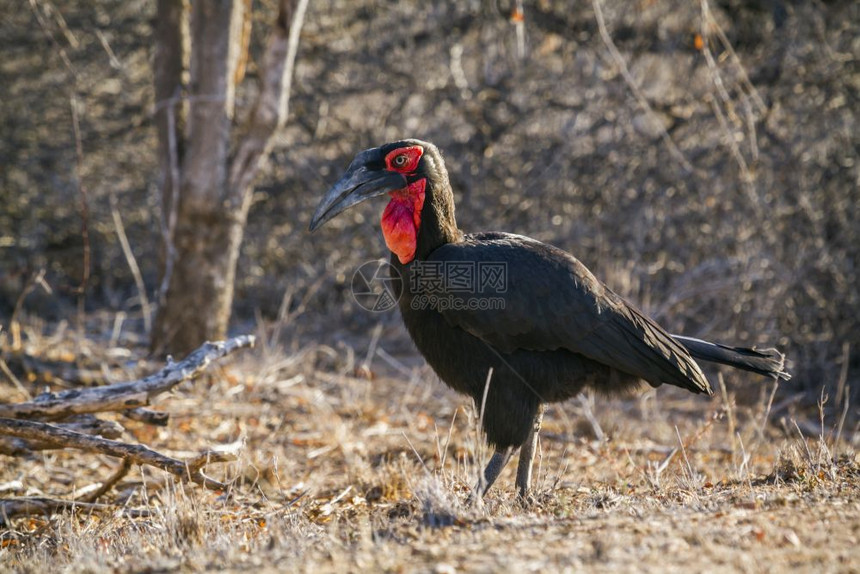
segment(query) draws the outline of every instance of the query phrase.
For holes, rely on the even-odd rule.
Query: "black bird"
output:
[[[479,497],[486,493],[517,448],[521,448],[516,484],[522,497],[528,494],[535,447],[545,403],[565,401],[587,388],[605,392],[625,391],[646,382],[655,387],[668,383],[698,393],[714,394],[696,359],[718,363],[787,380],[783,355],[773,349],[761,350],[733,347],[670,334],[645,314],[606,287],[575,257],[560,249],[523,236],[498,232],[463,234],[455,222],[453,193],[441,154],[432,143],[410,139],[359,152],[342,178],[324,196],[310,222],[311,232],[353,205],[385,193],[391,197],[380,221],[392,264],[403,280],[393,283],[404,323],[418,349],[443,382],[455,390],[471,396],[482,413],[483,429],[495,452],[475,490]]]

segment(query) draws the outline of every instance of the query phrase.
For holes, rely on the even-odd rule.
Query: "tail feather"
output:
[[[775,349],[761,349],[737,347],[733,347],[684,336],[672,335],[674,339],[683,345],[695,359],[722,364],[772,377],[777,379],[788,380],[792,377],[785,370],[785,356]]]

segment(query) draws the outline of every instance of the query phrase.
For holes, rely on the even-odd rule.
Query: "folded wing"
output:
[[[441,288],[446,303],[435,297],[436,310],[442,314],[448,323],[463,329],[505,354],[519,349],[546,351],[564,349],[577,353],[631,375],[637,376],[654,385],[669,384],[696,392],[712,394],[708,381],[685,347],[647,316],[599,282],[583,264],[564,251],[523,236],[500,233],[486,233],[466,236],[465,241],[443,245],[430,255],[427,262],[473,268],[476,276],[470,290],[448,284]],[[490,283],[480,273],[489,269],[504,271],[503,282],[495,275]],[[495,305],[482,304],[480,298],[496,298]]]

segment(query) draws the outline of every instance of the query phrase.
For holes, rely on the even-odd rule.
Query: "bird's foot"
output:
[[[467,507],[472,508],[481,508],[484,502],[483,499],[483,494],[480,488],[474,488],[470,493],[467,498],[465,503]]]
[[[517,502],[522,508],[527,509],[534,507],[538,501],[535,495],[531,492],[527,490],[526,491],[519,489],[517,496]]]
[[[466,499],[465,503],[467,507],[472,508],[483,506],[483,497],[486,493],[488,489],[487,481],[485,475],[481,475],[481,476],[471,489]]]

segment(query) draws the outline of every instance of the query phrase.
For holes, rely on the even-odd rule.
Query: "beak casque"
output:
[[[313,232],[328,221],[349,208],[368,199],[405,187],[408,183],[405,177],[398,173],[385,170],[369,170],[360,153],[344,175],[323,197],[311,219],[309,227],[309,231]]]

